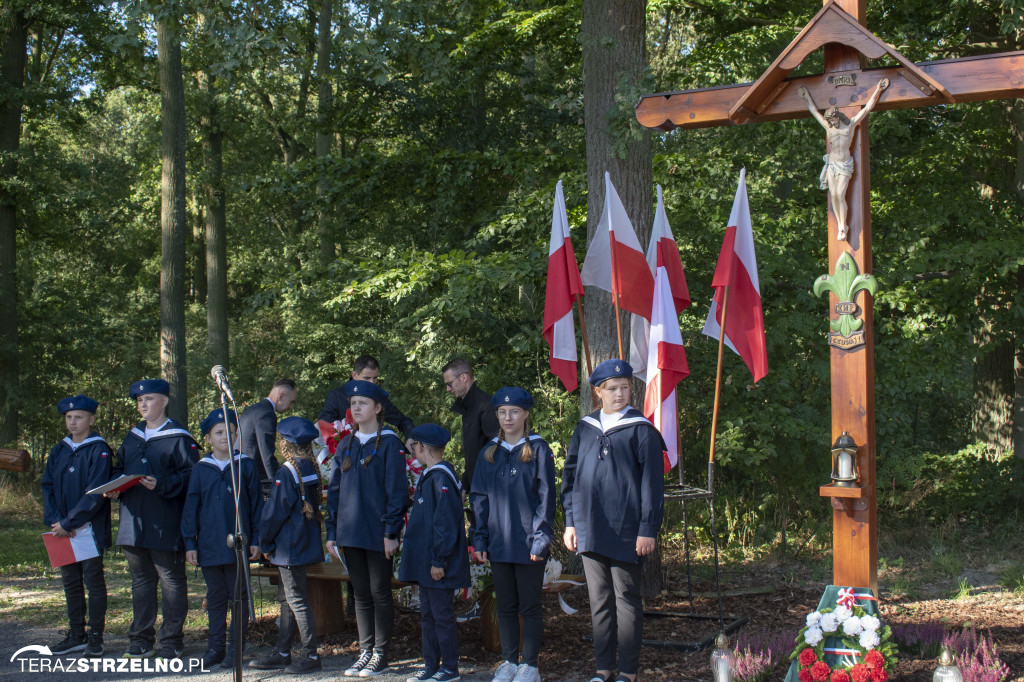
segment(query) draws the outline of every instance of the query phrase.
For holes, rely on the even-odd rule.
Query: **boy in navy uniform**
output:
[[[591,607],[597,674],[590,682],[607,682],[612,679],[618,653],[618,682],[633,682],[638,671],[642,626],[640,587],[642,558],[654,550],[663,515],[663,441],[659,432],[640,412],[628,405],[632,367],[618,358],[600,363],[589,379],[602,403],[602,408],[580,420],[571,439],[563,472],[562,499],[566,526],[564,541],[569,550],[582,554]]]
[[[50,648],[54,655],[83,651],[85,656],[96,657],[103,655],[103,635],[107,605],[107,593],[103,570],[103,550],[111,545],[111,523],[110,502],[99,495],[87,495],[86,491],[102,485],[111,479],[112,464],[111,449],[102,437],[92,430],[98,405],[94,399],[82,394],[59,401],[56,409],[63,416],[69,435],[50,450],[42,480],[44,522],[57,537],[75,536],[79,533],[92,533],[100,556],[60,567],[67,605],[70,631],[62,641]],[[88,635],[86,631],[86,588],[88,592]]]
[[[400,580],[418,583],[420,588],[421,631],[424,669],[406,682],[455,682],[461,679],[458,669],[458,648],[453,600],[454,590],[469,586],[470,580],[467,544],[461,498],[461,487],[452,465],[443,460],[444,448],[450,439],[448,431],[436,424],[423,424],[412,429],[409,435],[413,452],[421,464],[425,467],[416,487],[405,535],[405,543],[399,575]]]
[[[123,547],[132,581],[133,620],[129,628],[129,646],[124,658],[153,657],[155,644],[159,643],[159,656],[166,658],[178,658],[184,646],[182,629],[188,610],[183,540],[181,534],[181,517],[192,468],[198,460],[198,447],[194,439],[184,427],[167,417],[166,410],[169,398],[169,383],[162,379],[145,379],[132,384],[130,392],[144,421],[130,431],[117,453],[114,475],[144,474],[139,484],[120,493],[106,493],[108,497],[121,499],[117,544]],[[159,633],[155,631],[158,581],[162,594],[162,623]]]
[[[203,658],[204,668],[208,669],[219,662],[224,668],[233,666],[235,648],[239,646],[234,637],[236,618],[241,618],[243,645],[248,618],[247,587],[243,582],[242,607],[240,613],[235,610],[234,600],[238,565],[235,551],[224,540],[234,534],[236,513],[231,461],[232,454],[238,482],[238,509],[241,532],[248,540],[248,559],[255,560],[259,557],[258,527],[262,505],[259,476],[256,461],[244,454],[233,454],[231,444],[235,442],[237,433],[237,419],[234,411],[228,409],[226,421],[224,409],[219,408],[212,411],[201,424],[201,433],[213,450],[193,468],[182,517],[181,529],[186,549],[186,560],[189,564],[201,566],[207,589],[206,595],[209,622],[207,651]],[[227,654],[225,650],[226,613],[230,602],[232,611],[232,623]]]
[[[278,640],[273,652],[253,662],[250,666],[257,669],[282,669],[291,674],[311,673],[321,669],[322,663],[317,651],[317,633],[307,587],[307,565],[322,562],[323,556],[320,533],[322,485],[311,442],[320,435],[318,429],[307,419],[292,416],[282,420],[277,428],[281,441],[279,446],[286,463],[278,470],[268,498],[262,510],[259,533],[261,550],[270,562],[279,568],[278,600],[280,604],[280,620]],[[297,633],[301,646],[300,655],[293,660],[291,655],[292,643]]]

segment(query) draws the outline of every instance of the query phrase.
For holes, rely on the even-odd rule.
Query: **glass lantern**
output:
[[[715,646],[710,658],[710,664],[713,675],[712,682],[732,682],[735,670],[736,660],[736,656],[730,645],[730,641],[727,635],[723,632],[716,637]]]
[[[857,454],[858,446],[848,432],[843,431],[832,446],[832,467],[831,478],[836,486],[849,487],[855,486],[858,479]]]
[[[933,676],[933,682],[963,682],[963,676],[956,666],[951,652],[948,647],[943,647],[942,651],[938,660],[938,665]]]

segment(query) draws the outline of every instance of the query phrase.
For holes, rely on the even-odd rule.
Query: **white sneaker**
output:
[[[492,677],[492,682],[512,682],[513,678],[516,676],[518,669],[517,665],[508,661],[503,661],[497,669],[493,678]]]
[[[511,682],[540,682],[541,679],[538,668],[524,663],[519,665]]]

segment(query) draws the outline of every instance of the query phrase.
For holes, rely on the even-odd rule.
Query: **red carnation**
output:
[[[800,682],[814,682],[811,673],[805,668],[798,671],[798,678]]]
[[[818,661],[809,668],[813,679],[817,682],[825,682],[829,677],[832,671],[828,664],[823,661]],[[866,678],[865,680],[860,682],[867,682]]]
[[[883,667],[879,667],[871,669],[871,682],[887,682],[888,678],[888,674]]]
[[[846,670],[838,669],[833,671],[830,678],[830,682],[850,682],[850,677]]]
[[[805,667],[811,665],[818,660],[814,649],[810,648],[804,648],[799,655],[799,665]]]
[[[874,649],[865,654],[865,664],[870,668],[883,668],[885,664],[884,658],[878,650]]]
[[[865,664],[857,664],[850,668],[850,676],[853,682],[870,682],[870,670]]]

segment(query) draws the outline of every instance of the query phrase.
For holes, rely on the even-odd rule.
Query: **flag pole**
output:
[[[593,369],[585,322],[583,306],[581,301],[577,299],[576,303],[579,316],[582,335],[582,339],[585,353],[588,377],[593,373]]]
[[[713,464],[715,460],[716,438],[719,404],[723,357],[727,302],[728,302],[729,286],[725,285],[724,291],[721,315],[716,377],[710,447],[709,464]]]
[[[622,331],[621,324],[621,315],[619,303],[619,286],[615,255],[615,241],[613,231],[609,230],[610,261],[612,293],[613,303],[616,323],[619,358],[625,360],[623,349]]]

